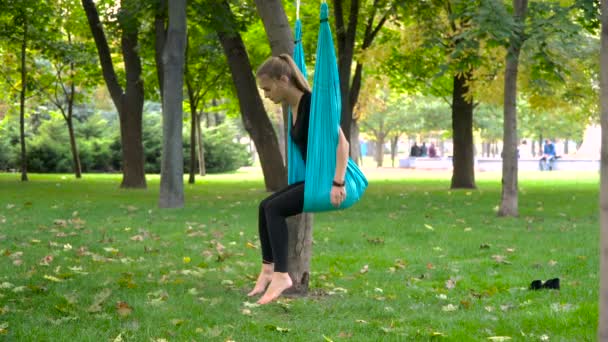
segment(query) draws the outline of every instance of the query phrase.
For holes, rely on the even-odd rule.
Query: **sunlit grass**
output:
[[[120,175],[86,175],[79,181],[71,175],[30,175],[31,182],[20,183],[18,174],[0,174],[0,339],[20,341],[110,341],[120,336],[125,342],[164,339],[171,341],[325,341],[402,341],[417,340],[484,341],[493,336],[508,336],[520,341],[594,341],[597,324],[598,252],[598,173],[533,172],[520,174],[520,218],[496,218],[495,210],[500,198],[500,173],[476,173],[477,190],[449,190],[451,173],[368,169],[370,188],[361,202],[347,211],[315,215],[311,296],[253,308],[246,297],[260,264],[257,237],[257,203],[266,195],[260,172],[245,171],[197,178],[196,185],[185,184],[186,204],[184,209],[157,209],[159,176],[148,176],[148,190],[119,190]],[[531,280],[560,277],[561,291],[528,291]]]

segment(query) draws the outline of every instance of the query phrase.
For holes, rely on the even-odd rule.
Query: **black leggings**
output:
[[[288,231],[286,221],[287,217],[302,213],[304,201],[304,182],[298,182],[272,194],[262,201],[259,206],[259,235],[261,244],[263,263],[267,264],[274,263],[274,272],[287,272],[288,246]]]

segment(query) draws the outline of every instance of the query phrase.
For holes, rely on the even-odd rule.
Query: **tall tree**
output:
[[[122,166],[123,178],[120,187],[127,188],[146,188],[146,182],[144,164],[144,153],[142,139],[142,120],[144,96],[144,86],[142,78],[142,67],[138,49],[138,38],[139,24],[136,0],[122,0],[117,18],[121,34],[121,46],[126,76],[125,89],[121,86],[112,60],[111,51],[95,3],[91,0],[82,0],[82,5],[86,13],[90,29],[96,44],[101,65],[103,77],[119,116],[122,154]]]
[[[600,193],[600,231],[601,236],[600,243],[600,273],[599,313],[598,336],[598,341],[608,341],[608,133],[608,30],[608,0],[601,0],[601,48],[600,57],[601,61],[600,70],[601,92],[601,123],[602,133],[601,150]]]
[[[518,143],[517,128],[517,81],[520,51],[525,40],[524,33],[526,12],[528,4],[528,0],[513,0],[514,16],[515,25],[513,35],[510,40],[506,59],[506,63],[504,87],[504,127],[502,161],[502,194],[500,207],[498,213],[499,216],[518,216],[518,162],[517,147]]]
[[[167,39],[164,45],[163,58],[163,70],[164,74],[163,81],[163,145],[161,167],[161,177],[159,206],[163,208],[175,208],[183,207],[184,201],[183,169],[182,129],[183,103],[184,69],[186,41],[186,0],[174,0],[169,2],[169,21]]]
[[[228,3],[224,1],[220,7],[221,12],[219,16],[226,21],[216,24],[217,33],[227,59],[238,97],[242,120],[245,128],[253,140],[259,155],[267,191],[275,191],[283,187],[286,183],[286,170],[279,149],[277,137],[263,105],[252,70],[251,64],[237,25],[236,19]]]
[[[359,52],[363,52],[369,48],[389,17],[400,2],[395,0],[375,0],[371,2],[358,0],[334,0],[333,6],[336,30],[338,66],[342,99],[341,127],[348,141],[350,141],[353,122],[353,112],[357,103],[362,83],[363,68],[364,64],[362,60],[358,58],[353,76],[352,65],[356,52],[356,45],[357,31],[361,29],[358,24],[361,17],[364,24],[362,39],[359,45]],[[345,16],[345,9],[349,10]]]
[[[20,151],[21,181],[28,181],[27,168],[27,159],[25,129],[26,103],[28,96],[28,91],[32,91],[34,87],[28,72],[28,56],[31,51],[35,49],[39,42],[44,41],[45,31],[42,27],[48,20],[50,13],[46,2],[42,2],[31,0],[6,0],[1,3],[2,8],[2,13],[0,13],[0,38],[6,39],[13,50],[18,51],[19,81],[10,82],[19,93]]]
[[[94,47],[82,38],[86,33],[87,27],[84,14],[78,4],[78,0],[65,0],[53,4],[52,10],[54,14],[49,24],[57,29],[46,33],[49,37],[44,43],[43,55],[52,66],[52,70],[48,70],[50,81],[43,80],[43,83],[51,84],[51,87],[43,87],[42,91],[46,96],[59,110],[67,126],[73,163],[73,171],[76,178],[81,178],[81,163],[74,128],[74,108],[77,103],[77,96],[99,80],[89,70],[95,65],[90,62],[94,57]],[[38,74],[45,74],[44,68],[38,68]]]

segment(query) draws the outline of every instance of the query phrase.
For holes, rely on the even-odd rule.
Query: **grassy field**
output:
[[[347,211],[315,215],[311,294],[308,298],[286,299],[258,308],[246,296],[259,270],[259,244],[257,238],[257,204],[264,196],[261,175],[253,171],[199,178],[196,185],[185,185],[186,205],[184,209],[158,210],[158,176],[148,177],[148,190],[119,190],[120,175],[86,175],[79,181],[71,175],[30,175],[31,182],[21,184],[17,174],[0,174],[0,340],[17,341],[471,341],[505,340],[520,341],[595,341],[598,315],[598,173],[525,173],[520,175],[520,218],[497,218],[495,213],[500,197],[500,174],[477,173],[477,190],[449,190],[450,174],[390,170],[369,172],[370,186],[363,200]],[[531,280],[560,277],[562,290],[528,291]]]

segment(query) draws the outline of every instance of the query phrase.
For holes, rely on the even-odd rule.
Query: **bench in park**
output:
[[[426,157],[408,157],[399,160],[399,168],[426,169],[451,170],[453,166],[451,157],[430,158]],[[600,160],[592,159],[569,159],[559,158],[553,162],[553,170],[560,171],[599,171],[600,167]],[[475,168],[479,171],[483,172],[488,171],[493,171],[498,172],[502,171],[502,160],[498,158],[476,158],[475,163]],[[518,159],[518,171],[539,171],[539,159],[532,158],[528,159]]]

